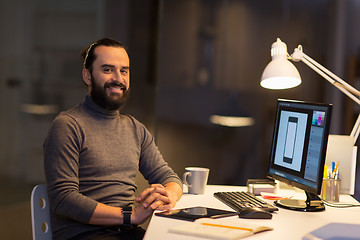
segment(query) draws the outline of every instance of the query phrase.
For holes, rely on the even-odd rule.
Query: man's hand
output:
[[[144,223],[152,214],[154,210],[150,208],[145,208],[141,202],[140,204],[133,209],[133,212],[131,218],[131,224],[139,225],[140,224]]]
[[[141,224],[147,220],[152,214],[154,210],[170,210],[174,207],[176,203],[180,198],[182,194],[182,189],[177,183],[173,182],[169,182],[163,186],[160,184],[153,184],[148,188],[144,190],[136,200],[136,202],[140,204],[133,209],[133,213],[131,217],[131,224]],[[98,203],[94,212],[89,222],[90,224],[99,225],[119,225],[123,224],[123,216],[121,212],[121,208]]]
[[[170,210],[174,207],[176,203],[180,198],[182,194],[182,189],[178,184],[173,182],[169,182],[163,186],[160,184],[153,184],[148,188],[143,191],[135,201],[139,203],[145,208],[150,208],[154,210],[163,210],[165,211]]]

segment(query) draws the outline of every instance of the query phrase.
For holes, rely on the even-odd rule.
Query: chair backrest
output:
[[[47,191],[47,187],[46,183],[41,185],[36,185],[33,189],[31,195],[31,208],[32,226],[32,230],[33,240],[52,240],[52,235],[50,219],[50,210]]]

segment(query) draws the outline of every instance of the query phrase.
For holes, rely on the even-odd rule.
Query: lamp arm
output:
[[[352,92],[348,91],[348,87],[347,89],[346,86],[336,81],[328,75],[324,74],[326,73],[322,71],[310,62],[305,56],[307,55],[304,55],[304,59],[303,57],[301,60],[302,61],[311,68],[337,88],[345,94],[359,105],[360,105],[360,99],[355,96],[354,95]]]
[[[304,58],[301,59],[301,62],[302,61],[311,68],[328,81],[334,86],[344,93],[345,94],[355,102],[359,105],[360,105],[360,100],[358,97],[354,96],[354,94],[347,89],[346,86],[336,81],[328,75],[324,74],[326,73],[322,71],[310,62],[307,59],[304,54]]]
[[[303,53],[301,45],[295,49],[293,55],[291,55],[291,60],[296,61],[302,61],[312,69],[341,91],[359,105],[360,105],[360,100],[358,97],[360,96],[360,92],[356,89],[343,80],[338,77],[304,53]],[[360,131],[360,113],[350,135],[353,137],[354,144],[355,144],[359,135]]]
[[[351,132],[350,136],[354,137],[353,138],[353,141],[354,145],[355,145],[360,132],[360,113],[355,124]]]
[[[304,53],[301,54],[303,54],[303,58],[300,60],[304,60],[304,59],[308,61],[325,73],[333,79],[335,79],[336,82],[333,83],[330,81],[333,85],[343,85],[343,87],[353,94],[359,97],[360,97],[360,91],[355,88],[349,84],[345,81],[340,78],[317,62]],[[312,67],[312,69],[313,69],[315,70],[316,69]],[[309,66],[308,63],[307,65]]]

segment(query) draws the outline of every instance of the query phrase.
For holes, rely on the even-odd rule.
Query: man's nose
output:
[[[120,70],[116,71],[115,71],[113,80],[117,82],[125,84],[125,79],[123,75],[122,75]]]

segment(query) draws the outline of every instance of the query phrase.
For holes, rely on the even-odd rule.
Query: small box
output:
[[[274,193],[275,193],[276,187],[275,188],[276,184],[275,181],[271,179],[249,179],[247,182],[247,191],[256,195],[260,195],[261,192]]]

